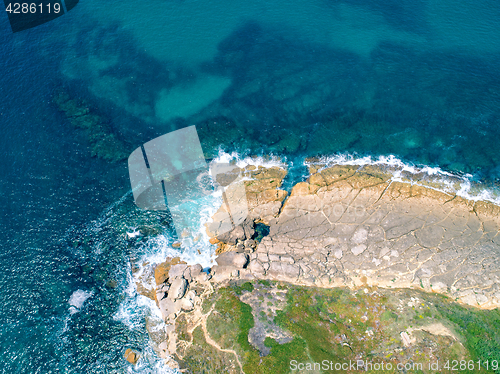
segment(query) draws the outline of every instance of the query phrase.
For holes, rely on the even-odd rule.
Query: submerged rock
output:
[[[91,156],[114,162],[121,161],[127,158],[129,154],[129,146],[114,133],[111,126],[105,118],[93,112],[88,103],[71,98],[67,92],[61,90],[54,93],[52,101],[57,107],[61,111],[66,115],[72,125],[83,130],[86,134],[91,146]]]

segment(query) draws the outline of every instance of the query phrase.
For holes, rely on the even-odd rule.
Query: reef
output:
[[[130,147],[113,132],[112,127],[104,117],[93,110],[87,102],[73,98],[65,91],[59,90],[54,93],[52,101],[61,112],[63,112],[71,124],[75,127],[83,130],[90,145],[91,152],[91,156],[114,162],[125,160],[128,156],[130,152]]]

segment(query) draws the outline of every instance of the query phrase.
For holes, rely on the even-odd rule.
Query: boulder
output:
[[[212,280],[217,283],[217,282],[221,282],[232,278],[238,278],[239,276],[239,271],[236,267],[232,266],[221,266],[215,265],[212,269]]]
[[[127,348],[124,354],[125,359],[130,363],[134,365],[136,364],[139,359],[140,356],[138,352],[135,351],[130,348]]]
[[[187,283],[186,279],[182,278],[176,278],[172,283],[169,290],[168,294],[168,298],[174,301],[183,297],[186,291],[188,283]]]
[[[174,303],[171,299],[167,298],[164,298],[160,300],[159,299],[158,304],[161,313],[164,320],[166,320],[169,315],[175,312],[175,307]]]
[[[167,323],[167,321],[171,315],[176,315],[181,309],[181,300],[178,300],[175,302],[171,299],[167,297],[159,301],[158,305],[162,315],[163,320]]]
[[[237,241],[241,241],[245,240],[246,236],[245,235],[245,231],[242,225],[238,225],[232,230],[228,232],[218,235],[217,238],[220,241],[224,243],[232,245],[236,245]]]
[[[156,293],[156,301],[158,302],[163,299],[167,296],[167,293],[161,290],[157,290]]]
[[[202,266],[199,264],[194,265],[190,266],[189,271],[190,269],[190,275],[192,279],[196,279],[200,274],[203,270]]]
[[[176,265],[172,265],[168,273],[169,278],[172,279],[180,277],[182,277],[184,272],[188,266],[189,265],[183,264],[178,264]]]
[[[182,300],[182,302],[181,306],[183,310],[188,311],[189,311],[193,310],[196,294],[193,290],[190,290],[185,296]]]
[[[251,239],[247,239],[246,241],[245,239],[244,246],[248,249],[254,249],[257,245],[258,244],[255,240]]]
[[[261,274],[265,274],[265,270],[263,266],[259,261],[255,259],[256,260],[252,260],[249,265],[248,268],[252,273]]]
[[[242,227],[244,231],[246,240],[247,239],[251,239],[254,236],[255,232],[254,226],[254,222],[251,218],[247,217],[242,224]]]
[[[211,279],[211,275],[206,273],[206,272],[201,271],[196,277],[193,278],[198,282],[202,282],[202,283],[207,281]]]
[[[166,359],[169,355],[168,346],[168,342],[164,341],[160,343],[158,347],[159,352],[159,356],[162,358]]]
[[[176,258],[168,258],[165,262],[158,264],[155,268],[154,273],[156,284],[157,285],[163,284],[169,277],[169,272],[171,267],[178,264],[185,264],[185,262],[181,261],[179,257],[174,257]]]
[[[170,285],[168,283],[164,283],[160,285],[157,288],[157,292],[160,291],[166,293],[168,293],[169,288],[170,290]]]
[[[171,356],[167,356],[165,362],[165,366],[173,370],[178,372],[180,370],[180,366]]]
[[[217,264],[222,267],[222,266],[226,266],[238,268],[244,268],[247,266],[249,259],[248,255],[244,253],[228,252],[221,253],[216,259]]]
[[[189,267],[187,267],[184,271],[182,275],[183,278],[186,279],[188,283],[191,283],[193,279],[191,272],[191,268]]]

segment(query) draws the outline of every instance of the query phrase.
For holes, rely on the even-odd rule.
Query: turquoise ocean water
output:
[[[12,34],[5,14],[0,15],[0,131],[0,232],[0,338],[2,349],[0,368],[4,373],[161,373],[145,330],[144,315],[156,313],[145,299],[135,295],[129,258],[145,258],[154,263],[173,251],[167,245],[173,240],[166,215],[136,211],[131,196],[126,161],[110,162],[90,156],[92,146],[83,130],[74,128],[52,102],[54,93],[61,89],[85,103],[109,122],[111,130],[131,151],[146,141],[187,125],[196,125],[206,156],[227,158],[232,151],[240,157],[270,154],[286,158],[292,173],[287,186],[305,176],[304,157],[329,156],[331,160],[387,160],[436,169],[444,179],[461,178],[474,186],[461,192],[499,202],[497,184],[500,177],[500,3],[490,0],[470,2],[413,0],[375,2],[366,0],[252,1],[154,0],[145,4],[133,0],[109,1],[84,0],[65,16],[34,29]],[[202,241],[196,249],[187,242],[184,257],[210,264],[210,247]],[[164,228],[152,239],[129,239],[125,232],[133,232],[141,225]],[[122,358],[125,346],[144,352],[138,366],[132,369]]]

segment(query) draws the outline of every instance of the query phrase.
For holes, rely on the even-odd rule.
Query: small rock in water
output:
[[[181,247],[181,243],[180,241],[177,241],[173,242],[171,246],[174,248],[179,248]]]
[[[125,359],[130,363],[134,365],[136,364],[140,356],[138,352],[135,351],[130,348],[129,348],[125,351],[124,355]]]
[[[118,285],[116,280],[114,279],[109,279],[106,283],[106,287],[113,289],[117,287],[117,285]]]

